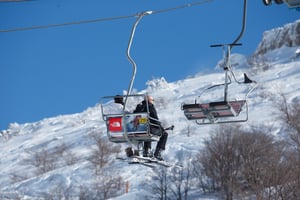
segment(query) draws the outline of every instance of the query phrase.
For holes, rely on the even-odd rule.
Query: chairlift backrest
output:
[[[124,112],[118,114],[109,112],[109,110],[105,110],[105,106],[109,106],[113,102],[109,102],[105,105],[101,103],[102,117],[106,124],[107,130],[107,134],[109,141],[117,143],[139,142],[146,141],[158,141],[160,136],[161,135],[156,135],[150,132],[150,126],[155,126],[155,124],[150,123],[150,117],[148,111],[136,113],[129,112],[124,110]],[[127,95],[127,98],[131,99],[132,98],[144,97],[144,95]],[[103,97],[102,100],[107,99],[113,99],[113,96],[109,96],[107,97]],[[139,101],[134,101],[137,102]]]
[[[149,126],[147,113],[132,113],[134,114],[129,113],[131,114],[119,115],[111,115],[113,116],[108,115],[107,118],[106,125],[107,123],[107,135],[108,137],[111,142],[122,143],[127,143],[128,141],[129,140],[133,142],[146,141],[156,141],[160,138],[157,137],[159,136],[153,135],[150,133],[148,128]]]

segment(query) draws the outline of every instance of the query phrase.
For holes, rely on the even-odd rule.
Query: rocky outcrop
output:
[[[264,32],[263,34],[263,38],[259,45],[258,46],[254,54],[255,55],[262,55],[268,52],[282,47],[285,46],[289,47],[300,46],[300,20],[298,20],[293,23],[286,24],[285,26],[269,30]]]

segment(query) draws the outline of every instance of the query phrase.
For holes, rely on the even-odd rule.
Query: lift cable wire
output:
[[[38,29],[42,29],[55,27],[59,27],[72,25],[76,25],[83,24],[100,22],[107,21],[117,20],[135,17],[139,17],[140,15],[140,13],[136,14],[122,16],[118,16],[105,18],[99,18],[87,20],[82,20],[78,21],[70,22],[55,24],[42,25],[38,26],[22,27],[17,28],[0,30],[0,32],[9,32],[24,31]],[[202,5],[202,4],[211,2],[214,0],[202,0],[202,1],[191,3],[179,6],[161,10],[154,11],[153,10],[151,14],[156,14],[173,11],[174,10],[181,9],[194,6]]]
[[[30,0],[0,0],[0,3],[13,3],[17,2],[17,3],[21,2],[32,1]]]

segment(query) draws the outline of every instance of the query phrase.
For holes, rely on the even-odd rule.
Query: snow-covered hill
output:
[[[0,140],[0,149],[1,153],[0,166],[0,199],[46,199],[51,194],[57,194],[63,191],[65,195],[67,190],[70,199],[80,194],[84,188],[93,188],[95,181],[95,174],[90,163],[90,158],[96,146],[94,138],[95,134],[106,138],[106,128],[101,116],[100,104],[94,106],[80,113],[44,119],[34,123],[19,124],[15,123],[11,124],[8,130],[1,131]],[[273,102],[279,93],[284,93],[290,101],[300,101],[300,44],[291,46],[283,46],[265,51],[263,55],[249,58],[238,54],[232,54],[232,61],[237,79],[242,80],[244,72],[258,83],[257,89],[248,97],[249,111],[249,120],[243,125],[263,124],[267,126],[273,126],[274,134],[280,136],[281,132],[281,125],[273,114],[277,112]],[[222,98],[223,88],[219,87],[203,92],[207,87],[224,82],[224,73],[219,67],[209,73],[200,73],[186,79],[168,83],[164,78],[147,81],[148,88],[138,93],[151,93],[160,104],[158,106],[158,114],[164,125],[175,125],[174,131],[170,133],[166,151],[164,153],[164,157],[171,162],[177,162],[179,154],[186,157],[195,155],[201,147],[203,140],[209,136],[211,130],[215,125],[198,126],[194,122],[186,120],[181,107],[182,102],[191,103],[200,93],[203,101],[211,102]],[[108,178],[115,174],[119,174],[125,184],[129,185],[128,193],[125,193],[126,185],[121,185],[114,199],[143,199],[149,192],[146,183],[150,181],[154,171],[148,167],[137,165],[129,165],[124,162],[116,161],[112,155],[106,173],[101,176]],[[229,98],[244,98],[247,87],[233,84],[229,89]],[[191,199],[214,199],[214,198],[191,193]],[[37,169],[37,162],[49,163],[48,169]],[[295,32],[298,38],[299,30]],[[52,160],[42,160],[50,157]],[[264,42],[268,41],[264,35]],[[126,145],[122,145],[122,151]],[[119,154],[124,155],[123,151]],[[51,152],[52,157],[48,156]]]
[[[268,53],[266,52],[270,51],[280,48],[284,46],[288,47],[292,47],[299,46],[300,44],[300,34],[299,36],[300,30],[300,20],[295,21],[297,22],[286,24],[285,26],[276,28],[271,30],[267,31],[264,32],[262,40],[258,46],[255,52],[256,55]]]

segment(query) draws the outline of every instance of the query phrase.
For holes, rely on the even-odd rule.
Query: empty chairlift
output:
[[[194,103],[188,104],[183,103],[181,107],[184,112],[184,114],[188,120],[195,120],[198,125],[212,124],[221,123],[244,122],[248,120],[248,111],[247,96],[252,92],[256,85],[253,86],[256,82],[249,79],[245,73],[244,76],[244,81],[242,82],[237,81],[233,72],[231,68],[230,61],[230,51],[232,46],[241,45],[239,44],[223,44],[219,45],[212,45],[212,47],[216,47],[220,46],[223,47],[228,46],[226,55],[224,59],[225,83],[223,84],[214,85],[206,89],[210,89],[219,86],[224,86],[224,99],[221,101],[204,102],[200,102],[200,96],[195,99]],[[238,99],[228,100],[228,87],[231,82],[232,77],[238,84],[251,84],[252,86],[247,93],[243,99]],[[208,93],[208,90],[204,91]]]

